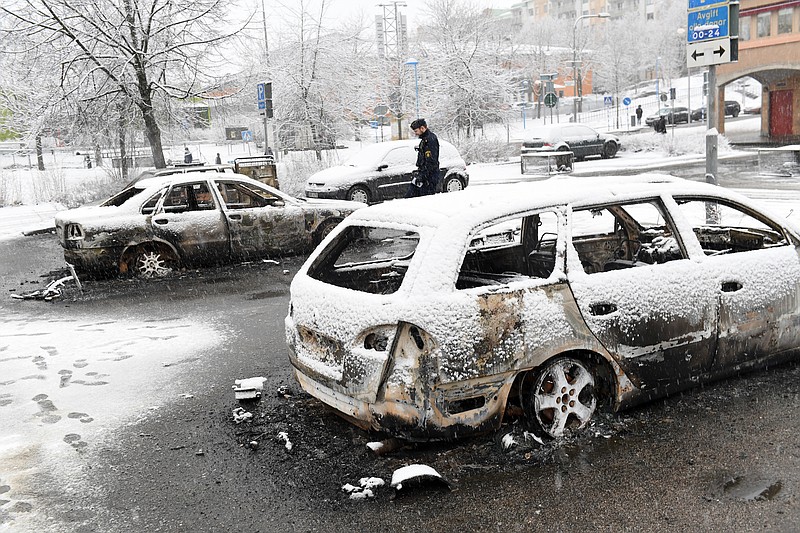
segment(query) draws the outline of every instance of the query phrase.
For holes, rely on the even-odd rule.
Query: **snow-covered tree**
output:
[[[421,29],[418,37],[420,110],[441,129],[452,133],[457,137],[473,137],[478,129],[488,122],[498,122],[502,120],[504,104],[512,98],[514,73],[504,63],[504,53],[497,52],[497,45],[507,49],[507,45],[491,39],[493,20],[489,14],[480,10],[475,3],[468,0],[431,0],[426,5],[427,24]]]
[[[231,4],[230,0],[196,0],[187,3],[174,0],[10,0],[0,5],[4,43],[3,53],[35,65],[48,64],[47,58],[54,56],[60,60],[55,71],[59,80],[60,98],[83,102],[110,103],[114,108],[123,109],[130,105],[137,109],[143,124],[156,167],[165,167],[161,135],[163,117],[170,99],[187,100],[205,93],[213,87],[225,62],[219,48],[239,30],[230,26],[226,19]]]

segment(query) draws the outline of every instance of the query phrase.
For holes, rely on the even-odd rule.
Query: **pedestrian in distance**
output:
[[[638,105],[635,112],[636,117],[637,121],[637,125],[641,126],[641,120],[643,115],[643,111],[641,105]]]
[[[655,131],[658,133],[666,134],[667,132],[666,123],[666,119],[664,115],[661,115],[660,118],[655,121],[654,126]]]
[[[184,163],[192,163],[193,159],[193,157],[191,153],[188,148],[189,147],[185,147],[184,156]]]
[[[420,140],[417,150],[417,170],[413,173],[413,177],[406,197],[415,197],[433,194],[440,191],[438,189],[440,181],[439,148],[438,138],[427,126],[425,119],[418,118],[411,123],[410,127]]]
[[[215,164],[221,164],[221,157],[219,153],[217,153],[215,159]]]

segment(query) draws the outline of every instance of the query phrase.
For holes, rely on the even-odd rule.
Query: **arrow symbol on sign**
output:
[[[713,53],[713,54],[717,54],[721,57],[725,52],[725,50],[721,45],[720,48],[718,50],[714,50]]]
[[[705,55],[704,53],[698,53],[698,51],[696,50],[692,52],[692,57],[696,62],[698,57],[701,57]]]

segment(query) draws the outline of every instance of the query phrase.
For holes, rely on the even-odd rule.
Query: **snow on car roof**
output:
[[[599,203],[609,202],[629,197],[635,198],[643,194],[678,193],[708,193],[713,191],[718,194],[739,196],[719,187],[660,174],[647,174],[638,176],[606,176],[587,178],[555,178],[537,182],[473,187],[454,193],[440,194],[407,200],[391,201],[361,209],[352,215],[352,219],[386,222],[398,222],[421,226],[437,226],[456,223],[472,227],[488,219],[508,214],[557,205]]]

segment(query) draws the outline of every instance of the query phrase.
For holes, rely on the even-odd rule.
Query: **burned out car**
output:
[[[85,271],[115,271],[147,277],[164,275],[176,268],[235,262],[273,255],[284,255],[309,251],[348,215],[364,205],[353,202],[297,199],[247,177],[233,173],[190,172],[140,180],[97,206],[87,206],[59,213],[56,217],[56,230],[66,261]]]
[[[554,438],[587,425],[600,407],[617,410],[707,381],[797,356],[800,345],[800,236],[798,230],[754,207],[746,198],[722,188],[665,176],[560,179],[515,185],[489,186],[448,195],[393,202],[356,211],[313,252],[292,282],[290,306],[285,325],[290,360],[301,387],[357,425],[412,439],[445,439],[498,428],[510,403],[541,436]]]

